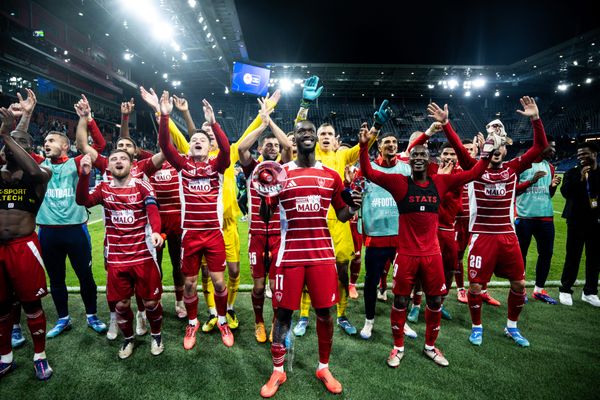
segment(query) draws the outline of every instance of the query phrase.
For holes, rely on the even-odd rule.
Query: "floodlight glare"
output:
[[[474,80],[473,83],[472,82],[474,88],[481,88],[485,86],[486,82],[486,80],[482,78],[478,78]]]
[[[285,78],[280,80],[279,85],[280,89],[284,92],[287,92],[292,90],[293,86],[293,84],[291,80],[287,78]]]
[[[451,90],[456,88],[459,84],[459,82],[455,79],[449,79],[447,83],[449,88],[451,89]]]
[[[587,78],[585,81],[586,84],[590,84],[592,82],[592,78]]]
[[[557,88],[559,91],[563,91],[563,92],[567,90],[568,89],[568,85],[563,83],[564,84],[559,84],[557,87]]]

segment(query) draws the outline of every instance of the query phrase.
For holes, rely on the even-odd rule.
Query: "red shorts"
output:
[[[413,256],[397,254],[394,262],[393,277],[393,294],[403,296],[410,296],[412,290],[417,280],[421,282],[424,291],[427,296],[435,296],[447,294],[442,258],[441,254],[429,256]]]
[[[460,256],[464,255],[465,250],[468,245],[470,237],[469,228],[469,218],[456,218],[455,222],[455,226],[457,249]]]
[[[447,231],[447,230],[438,229],[438,239],[441,251],[443,263],[444,271],[454,271],[457,265],[457,243],[455,240],[455,231],[451,230]]]
[[[178,213],[173,213],[169,214],[161,214],[161,233],[165,233],[167,236],[174,235],[182,235],[181,220],[181,215]]]
[[[265,278],[266,274],[265,259],[265,248],[267,235],[250,234],[248,239],[249,255],[249,261],[253,279]],[[274,279],[275,273],[275,267],[281,240],[281,235],[268,235],[268,251],[270,256],[269,271],[269,279]]]
[[[352,236],[355,254],[355,258],[356,257],[360,258],[363,243],[362,236],[358,231],[356,222],[350,221],[350,225]]]
[[[115,302],[130,298],[134,293],[135,287],[135,294],[145,300],[160,300],[162,292],[162,276],[158,265],[154,259],[149,259],[142,263],[114,266],[114,264],[108,267],[107,286],[107,302]]]
[[[20,302],[32,302],[40,299],[48,293],[46,283],[46,279],[40,247],[37,234],[34,232],[27,236],[3,242],[0,240],[0,303],[4,303],[10,299],[13,299],[13,293]]]
[[[525,270],[518,239],[515,233],[495,234],[473,234],[472,236],[469,248],[468,266],[469,282],[483,284],[490,281],[492,274],[513,281],[519,281],[525,279]]]
[[[326,265],[317,265],[302,267],[278,267],[275,276],[275,289],[273,295],[273,299],[277,302],[277,306],[283,308],[291,310],[299,310],[303,288],[305,284],[309,292],[312,304],[315,309],[329,308],[336,304],[339,300],[338,287],[338,276],[336,267],[334,263]]]
[[[206,258],[206,260],[209,272],[224,272],[226,265],[225,245],[222,232],[219,230],[184,230],[182,236],[181,265],[181,271],[185,277],[190,277],[197,276],[199,272],[202,258]]]

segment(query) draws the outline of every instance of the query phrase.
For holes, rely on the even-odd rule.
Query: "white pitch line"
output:
[[[95,220],[88,222],[88,225],[97,224],[95,223],[101,222],[104,220],[102,219],[98,219],[96,220]]]
[[[506,281],[493,281],[488,283],[488,287],[497,287],[501,288],[510,286],[510,282]],[[557,280],[546,281],[546,287],[557,287],[561,285],[561,281]],[[243,291],[243,292],[252,290],[253,285],[249,284],[240,284],[239,291]],[[80,293],[80,288],[76,286],[69,286],[66,290],[70,293]],[[174,286],[163,286],[163,292],[174,292]],[[581,280],[577,280],[573,286],[584,286],[585,281]],[[102,293],[106,292],[106,286],[98,286],[97,290]],[[531,280],[532,281],[526,281],[526,286],[532,287],[535,286],[535,281]],[[365,284],[358,283],[356,288],[363,288]],[[198,291],[202,290],[201,285],[197,286]]]

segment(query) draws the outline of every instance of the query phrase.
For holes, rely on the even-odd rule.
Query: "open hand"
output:
[[[437,121],[443,124],[447,124],[448,120],[449,113],[447,104],[445,104],[443,109],[439,107],[436,103],[433,102],[428,105],[427,110],[429,118],[433,118]]]
[[[27,88],[28,89],[25,89],[27,93],[27,98],[25,99],[22,98],[21,94],[17,92],[17,97],[19,101],[19,104],[23,113],[30,115],[33,111],[37,102],[37,100],[35,94],[32,90]]]
[[[216,122],[214,111],[210,103],[205,99],[202,100],[203,104],[203,109],[205,117],[205,120],[211,125],[215,124]]]
[[[175,95],[173,95],[173,99],[174,105],[180,112],[184,112],[189,111],[189,105],[187,100],[183,98],[180,98]]]
[[[173,106],[173,98],[169,96],[169,92],[167,91],[163,91],[160,101],[160,106],[159,104],[161,114],[164,115],[168,115],[172,112]]]
[[[527,96],[523,96],[520,100],[521,105],[523,106],[523,110],[517,110],[518,113],[524,116],[529,117],[532,119],[539,119],[539,110],[535,102],[534,98]]]
[[[132,97],[129,101],[121,103],[121,114],[126,115],[127,115],[131,114],[134,110],[135,104],[134,105],[134,100]]]
[[[149,92],[144,87],[140,86],[140,93],[143,100],[156,112],[160,112],[159,100],[157,95],[151,87]]]

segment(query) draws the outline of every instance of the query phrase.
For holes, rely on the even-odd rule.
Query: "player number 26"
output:
[[[284,275],[282,274],[276,274],[275,277],[275,290],[278,291],[282,291],[283,289],[283,281]]]
[[[469,267],[472,268],[480,269],[481,267],[482,260],[481,256],[478,256],[470,255],[469,260]]]

